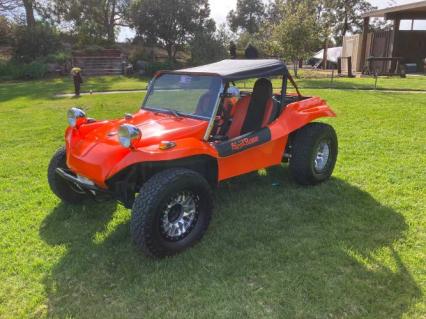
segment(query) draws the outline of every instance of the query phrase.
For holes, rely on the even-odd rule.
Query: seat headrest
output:
[[[271,81],[269,79],[265,78],[260,78],[255,82],[252,95],[253,96],[257,95],[262,96],[266,98],[271,98],[273,94],[273,90]]]

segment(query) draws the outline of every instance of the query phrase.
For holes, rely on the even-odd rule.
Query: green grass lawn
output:
[[[426,172],[426,95],[334,90],[303,90],[307,94],[320,95],[327,100],[339,117],[327,121],[335,127],[339,138],[340,152],[333,179],[317,187],[300,187],[290,181],[286,167],[279,167],[236,178],[222,184],[215,193],[215,213],[209,229],[202,242],[190,250],[176,257],[157,261],[146,258],[131,244],[129,232],[129,211],[113,202],[73,207],[62,204],[48,189],[46,171],[51,155],[63,142],[67,108],[75,105],[84,106],[90,116],[100,119],[116,117],[138,110],[143,93],[86,96],[79,99],[53,97],[54,93],[69,91],[70,81],[66,80],[0,84],[0,318],[347,318],[426,318],[426,266]],[[140,80],[99,78],[92,81],[93,89],[132,89],[144,84]]]
[[[382,90],[417,90],[426,91],[426,76],[415,76],[409,75],[404,79],[397,77],[379,77],[376,85],[374,77],[356,78],[337,77],[331,80],[329,72],[325,75],[306,71],[301,73],[301,78],[295,80],[302,89],[336,89],[369,90],[373,89]],[[28,82],[0,82],[0,93],[2,89],[13,88],[14,93],[9,96],[0,97],[0,101],[5,98],[30,94],[39,97],[43,96],[50,97],[54,94],[73,93],[73,86],[71,77],[62,77],[53,79]],[[103,76],[101,77],[84,77],[84,82],[82,85],[82,92],[88,92],[92,90],[95,93],[100,91],[141,90],[145,90],[148,84],[149,78],[145,77]],[[237,85],[243,89],[252,89],[255,80],[238,81]],[[279,89],[281,86],[281,80],[277,78],[272,80],[274,88]],[[27,89],[29,85],[34,89],[29,93]]]

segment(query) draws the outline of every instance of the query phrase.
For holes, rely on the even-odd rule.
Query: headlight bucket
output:
[[[74,107],[67,111],[67,117],[69,125],[74,128],[78,128],[80,125],[85,123],[87,119],[85,112],[78,108]]]
[[[142,135],[141,131],[136,126],[129,124],[124,124],[120,126],[118,133],[119,141],[122,146],[128,148],[134,148],[137,142],[141,139]]]

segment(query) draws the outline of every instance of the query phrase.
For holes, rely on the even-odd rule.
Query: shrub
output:
[[[52,54],[50,54],[46,57],[45,62],[50,63],[54,63],[63,64],[71,60],[71,56],[70,52],[62,51]]]
[[[145,71],[148,75],[152,76],[153,75],[157,72],[163,70],[171,70],[175,69],[179,67],[179,65],[175,63],[173,64],[169,62],[154,62],[150,63],[147,63],[145,66]]]
[[[96,55],[105,50],[106,49],[102,46],[96,44],[92,44],[92,45],[87,46],[83,49],[80,51],[85,53],[83,54],[92,55]]]
[[[31,29],[29,29],[25,26],[17,26],[15,32],[14,59],[19,62],[29,63],[41,57],[45,57],[52,53],[57,52],[61,45],[58,32],[48,24],[43,22],[39,22]]]
[[[152,61],[153,59],[153,50],[152,48],[148,48],[138,47],[130,52],[129,57],[129,61],[135,66],[136,66],[138,61]]]
[[[45,77],[48,71],[48,65],[43,63],[38,62],[34,62],[27,64],[19,64],[15,62],[10,62],[6,63],[0,63],[0,80],[20,80],[39,79]]]

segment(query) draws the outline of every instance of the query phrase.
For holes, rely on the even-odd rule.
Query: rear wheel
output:
[[[190,247],[202,238],[210,222],[213,206],[211,188],[203,176],[194,171],[180,168],[166,170],[155,175],[142,186],[140,193],[135,200],[132,210],[131,227],[131,234],[134,241],[147,255],[157,257],[171,256]]]
[[[88,198],[87,193],[71,183],[67,181],[61,177],[56,173],[56,169],[59,168],[67,170],[69,169],[66,164],[66,152],[65,147],[61,147],[56,151],[51,160],[48,169],[48,182],[51,189],[53,193],[63,201],[67,203],[74,204],[79,204]]]
[[[334,130],[330,125],[322,123],[311,123],[295,132],[291,142],[291,157],[289,161],[289,167],[292,178],[298,183],[304,185],[312,185],[320,183],[328,179],[332,174],[337,159],[338,149],[338,143],[336,134]]]

